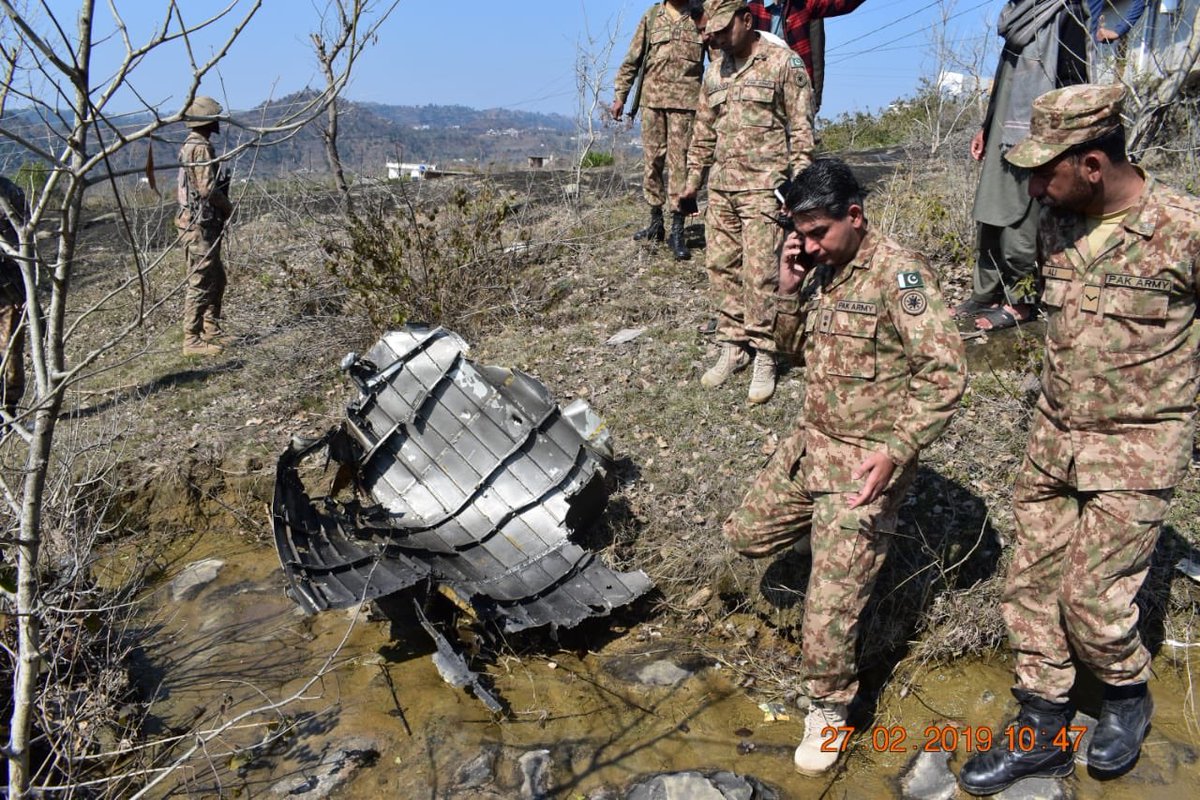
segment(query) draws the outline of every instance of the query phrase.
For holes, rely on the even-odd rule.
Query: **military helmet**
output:
[[[190,128],[197,128],[218,121],[218,117],[223,111],[222,106],[213,98],[206,96],[197,96],[184,112],[185,119],[184,124]]]

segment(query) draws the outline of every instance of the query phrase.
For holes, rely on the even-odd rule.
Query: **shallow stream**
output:
[[[432,643],[417,626],[368,616],[367,609],[305,617],[285,595],[278,563],[270,547],[208,534],[177,544],[166,578],[208,558],[224,562],[215,576],[174,599],[169,581],[156,590],[149,614],[156,632],[139,665],[139,678],[155,697],[151,713],[159,732],[225,728],[155,794],[170,797],[521,798],[521,755],[546,749],[553,798],[616,798],[638,776],[682,770],[728,770],[759,779],[785,798],[872,798],[904,796],[902,777],[930,740],[944,734],[956,773],[972,737],[947,728],[993,725],[1008,713],[1009,668],[1002,660],[965,662],[923,675],[903,699],[887,691],[871,728],[858,737],[835,773],[821,779],[802,778],[791,770],[791,753],[802,731],[804,713],[789,707],[790,720],[767,722],[758,697],[737,686],[736,675],[695,653],[697,644],[647,626],[563,638],[565,650],[548,647],[520,656],[500,656],[486,667],[497,691],[512,707],[511,719],[498,723],[479,701],[443,682],[431,660]],[[1164,649],[1156,662],[1158,679],[1152,684],[1158,709],[1143,757],[1131,775],[1103,784],[1081,770],[1062,784],[1070,797],[1121,800],[1200,798],[1196,711],[1182,650]],[[319,764],[341,750],[355,754],[324,777]],[[240,714],[296,696],[278,709],[237,720]],[[259,744],[250,754],[231,751]]]

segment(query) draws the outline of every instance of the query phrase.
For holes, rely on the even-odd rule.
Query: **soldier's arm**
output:
[[[694,196],[703,184],[706,174],[714,159],[716,140],[716,115],[708,99],[709,83],[706,79],[702,85],[698,107],[693,126],[692,136],[687,153],[687,179],[684,192],[684,196]],[[719,69],[718,64],[712,64],[708,70]]]
[[[642,66],[643,58],[645,54],[648,20],[648,16],[655,9],[651,8],[643,17],[636,28],[627,53],[616,74],[614,89],[614,103],[618,102],[623,106]]]
[[[888,271],[894,282],[884,290],[885,302],[904,349],[909,375],[905,399],[900,404],[892,432],[885,442],[889,458],[898,465],[906,464],[941,434],[955,412],[966,385],[967,369],[962,342],[940,292],[936,276],[923,259],[906,259],[904,263]]]
[[[813,125],[813,96],[811,83],[803,60],[797,55],[791,55],[780,79],[783,85],[783,98],[789,138],[789,166],[793,177],[811,163],[814,146]]]
[[[778,352],[795,355],[802,354],[805,335],[805,322],[809,311],[807,305],[816,284],[810,282],[805,290],[805,280],[809,277],[813,263],[804,253],[803,240],[794,230],[788,233],[780,249],[778,294],[775,299],[776,309],[775,340]]]

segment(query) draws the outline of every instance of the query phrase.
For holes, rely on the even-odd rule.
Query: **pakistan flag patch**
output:
[[[903,290],[905,289],[920,288],[925,287],[921,275],[917,272],[903,272],[898,274],[897,278],[898,282],[898,287]]]
[[[799,69],[804,67],[804,63],[801,57],[794,56],[790,59],[789,66],[795,69]]]

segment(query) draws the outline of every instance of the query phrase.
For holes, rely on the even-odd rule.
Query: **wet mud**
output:
[[[582,632],[563,632],[558,641],[512,642],[485,648],[502,654],[473,661],[512,711],[500,722],[476,698],[443,682],[431,659],[433,644],[402,609],[385,618],[374,606],[307,617],[284,595],[284,582],[272,549],[232,532],[210,530],[171,542],[162,579],[151,594],[143,621],[154,632],[134,669],[151,702],[147,735],[200,734],[206,744],[151,795],[161,797],[393,797],[416,798],[620,797],[638,779],[658,772],[727,770],[759,780],[784,798],[944,796],[908,776],[919,759],[946,783],[945,761],[955,773],[982,735],[978,727],[994,725],[1010,713],[1009,670],[1004,658],[959,663],[918,675],[906,692],[888,686],[872,716],[858,718],[860,730],[837,768],[823,779],[803,778],[791,769],[791,753],[803,731],[803,711],[785,705],[785,719],[770,720],[759,704],[767,700],[740,686],[739,676],[704,655],[704,643],[629,618],[602,621]],[[1141,763],[1120,781],[1100,782],[1081,769],[1062,784],[1063,797],[1144,800],[1200,796],[1196,725],[1184,649],[1159,653],[1154,691],[1158,709]],[[478,643],[449,629],[450,615],[444,607],[437,621],[469,654]],[[128,543],[107,562],[109,570],[136,556]]]
[[[145,645],[132,666],[147,703],[146,739],[178,738],[172,747],[160,747],[159,765],[187,760],[149,793],[151,797],[446,798],[624,798],[627,786],[659,772],[726,770],[758,780],[784,798],[949,797],[950,781],[983,733],[1012,713],[1009,666],[1003,654],[906,675],[904,683],[874,674],[869,683],[884,686],[876,704],[852,720],[860,729],[836,769],[820,779],[800,777],[791,770],[791,753],[803,732],[803,710],[745,685],[754,663],[719,664],[710,654],[729,651],[729,643],[674,630],[645,604],[558,635],[490,640],[444,602],[427,609],[432,621],[467,654],[511,712],[502,722],[466,691],[445,684],[432,660],[435,645],[420,628],[408,597],[389,604],[307,616],[288,598],[276,553],[266,537],[268,479],[259,461],[210,470],[190,465],[173,480],[150,479],[126,499],[124,509],[141,530],[115,543],[97,568],[114,581],[150,556],[158,571],[144,600]],[[1156,659],[1156,717],[1141,762],[1118,781],[1099,782],[1081,768],[1058,788],[1064,797],[1130,800],[1200,796],[1197,721],[1186,659],[1194,650],[1164,646]],[[1094,716],[1096,694],[1083,693],[1079,705]],[[769,716],[760,703],[782,702]]]

